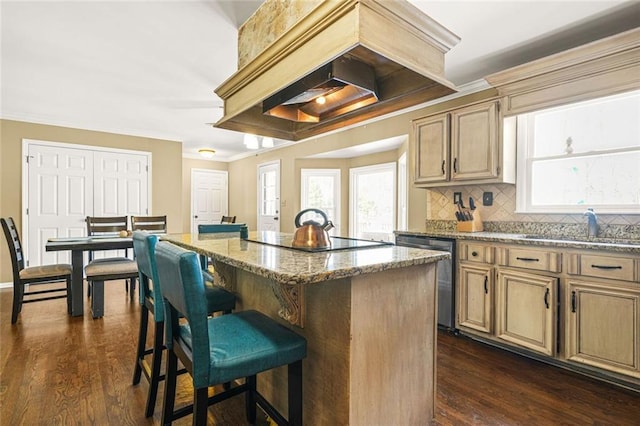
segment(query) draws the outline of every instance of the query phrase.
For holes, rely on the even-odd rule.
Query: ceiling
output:
[[[171,140],[182,142],[184,156],[195,156],[199,147],[216,149],[215,161],[230,161],[251,154],[243,145],[243,134],[211,127],[222,114],[222,103],[213,90],[236,71],[237,29],[263,2],[258,0],[156,1],[12,1],[0,0],[1,68],[0,118]],[[413,4],[460,37],[462,41],[445,56],[446,78],[457,85],[464,86],[476,82],[488,74],[638,26],[640,1],[439,1],[409,0]],[[276,148],[289,142],[276,140]],[[348,153],[333,153],[338,157],[352,155]]]

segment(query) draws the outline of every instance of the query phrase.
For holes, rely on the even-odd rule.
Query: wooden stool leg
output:
[[[142,363],[144,359],[146,347],[147,328],[148,326],[149,311],[145,305],[141,305],[141,310],[138,343],[133,377],[132,384],[137,385],[140,381],[142,370]]]
[[[207,423],[208,394],[208,387],[202,388],[194,389],[193,425],[201,425],[205,426]]]
[[[300,360],[288,365],[288,423],[292,426],[301,426],[303,422],[302,418],[303,414],[302,407],[303,396],[302,381],[302,360]]]
[[[251,425],[255,424],[256,418],[256,409],[257,407],[255,395],[256,391],[256,376],[254,375],[246,378],[246,382],[248,386],[246,393],[245,400],[246,408],[246,414],[247,420]]]
[[[145,413],[145,417],[151,417],[154,411],[160,379],[160,372],[163,353],[164,322],[155,322],[154,333],[154,338],[152,360],[151,370],[149,382],[149,388]]]
[[[165,378],[165,385],[162,418],[161,425],[168,425],[172,424],[174,408],[177,376],[177,368],[178,360],[176,354],[172,351],[168,349],[168,357]]]

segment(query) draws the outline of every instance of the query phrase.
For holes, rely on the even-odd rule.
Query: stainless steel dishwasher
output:
[[[432,250],[445,251],[450,253],[450,259],[443,260],[438,262],[437,270],[438,292],[438,326],[446,329],[450,331],[455,331],[455,290],[454,286],[455,278],[455,239],[444,238],[440,237],[406,235],[400,234],[396,236],[396,245],[400,246],[413,247]]]

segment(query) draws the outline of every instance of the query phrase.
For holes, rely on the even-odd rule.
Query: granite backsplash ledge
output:
[[[510,221],[483,221],[484,232],[508,233],[534,235],[552,239],[560,239],[564,238],[575,239],[587,238],[587,227],[586,223],[579,223],[532,222]],[[631,240],[640,240],[640,225],[601,224],[597,238]],[[425,224],[427,232],[452,232],[456,231],[456,220],[426,220]]]

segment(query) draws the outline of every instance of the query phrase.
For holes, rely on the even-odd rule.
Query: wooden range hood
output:
[[[239,69],[214,91],[224,100],[224,116],[216,123],[215,127],[294,141],[301,140],[448,95],[456,91],[455,86],[444,78],[444,56],[460,39],[405,0],[282,0],[267,0],[239,31]],[[329,103],[311,117],[298,111],[285,113],[285,118],[264,112],[274,108],[272,100],[282,98],[308,101],[314,87],[303,88],[300,94],[291,95],[291,90],[303,86],[305,81],[312,81],[313,73],[335,62],[354,62],[373,71],[375,89],[367,90],[367,102],[355,98],[347,105],[333,106]],[[283,27],[279,21],[293,16],[283,16],[298,10],[302,15],[257,54],[243,50],[257,47],[267,33],[273,37],[274,28]],[[343,83],[353,93],[360,91],[357,83]],[[365,106],[353,108],[357,102]],[[291,102],[283,107],[292,109]]]

